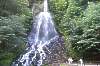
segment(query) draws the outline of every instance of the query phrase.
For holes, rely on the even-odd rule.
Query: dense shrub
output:
[[[28,1],[26,0],[0,0],[0,66],[10,66],[10,65],[15,58],[19,56],[21,52],[25,49],[27,40],[27,35],[30,30],[31,25],[32,21],[31,23],[32,16],[31,15],[31,11],[28,7]]]
[[[63,36],[65,38],[65,42],[67,50],[66,50],[69,54],[69,56],[72,56],[74,58],[78,58],[87,56],[93,57],[92,55],[97,55],[98,54],[100,53],[99,48],[99,37],[98,39],[99,35],[100,17],[100,1],[98,0],[50,0],[49,2],[49,6],[50,10],[53,15],[54,20],[58,30]],[[89,55],[90,54],[91,54],[91,56]]]

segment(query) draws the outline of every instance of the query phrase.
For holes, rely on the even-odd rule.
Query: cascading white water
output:
[[[20,66],[18,65],[23,66],[31,66],[32,63],[34,63],[34,66],[41,66],[43,62],[43,61],[46,57],[46,54],[44,50],[43,51],[43,47],[44,47],[49,44],[50,44],[51,41],[55,40],[58,36],[58,34],[55,29],[54,24],[52,20],[52,18],[50,14],[50,13],[47,12],[48,10],[47,0],[44,0],[44,12],[40,12],[38,16],[37,14],[34,24],[33,22],[32,32],[31,30],[29,37],[28,35],[28,44],[31,46],[26,49],[28,51],[20,57],[17,61],[18,62],[14,62],[13,65],[14,66]]]
[[[47,12],[48,11],[48,7],[47,0],[44,0],[44,12]]]

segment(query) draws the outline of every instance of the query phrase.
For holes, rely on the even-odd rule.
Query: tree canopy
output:
[[[50,12],[52,12],[54,20],[58,30],[63,36],[65,39],[66,49],[68,50],[66,50],[69,54],[69,56],[72,56],[74,58],[85,58],[85,59],[89,56],[91,58],[96,55],[99,55],[100,53],[100,43],[99,38],[100,40],[99,36],[100,32],[99,33],[100,28],[99,30],[100,24],[100,1],[98,0],[50,0],[49,3]]]
[[[26,38],[28,33],[26,33],[30,30],[30,26],[31,22],[30,19],[32,18],[31,15],[31,11],[28,7],[28,1],[26,0],[0,0],[0,66],[10,66],[11,62],[12,64],[13,59],[17,57],[22,52],[26,46],[26,44],[27,38]]]

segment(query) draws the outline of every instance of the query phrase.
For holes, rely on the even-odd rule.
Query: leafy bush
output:
[[[30,31],[30,27],[32,26],[30,26],[32,22],[31,21],[32,17],[31,16],[31,11],[28,7],[28,0],[0,0],[0,66],[10,66],[11,62],[24,50],[26,46],[26,42],[27,40],[26,38],[28,33],[26,32]]]
[[[6,63],[12,62],[10,61],[17,56],[22,50],[24,47],[25,49],[26,37],[27,36],[26,31],[27,31],[25,27],[24,29],[24,24],[23,23],[25,20],[25,18],[17,16],[11,15],[13,16],[5,17],[0,17],[0,64],[2,64],[2,61],[4,65],[4,61]],[[8,62],[7,60],[8,58]],[[9,57],[10,56],[12,57]]]
[[[49,7],[51,12],[52,12],[54,20],[58,30],[63,36],[65,38],[65,42],[67,50],[66,50],[69,54],[69,56],[71,56],[75,58],[85,57],[89,55],[90,56],[89,54],[91,54],[91,56],[100,53],[99,50],[99,34],[100,18],[99,20],[100,16],[100,1],[96,0],[95,1],[93,0],[53,0],[49,1]],[[98,27],[98,30],[95,29]],[[96,49],[93,49],[94,48]]]
[[[69,40],[69,37],[75,34],[74,29],[75,31],[75,27],[78,25],[77,21],[79,21],[79,20],[82,16],[83,12],[81,6],[79,6],[78,1],[74,0],[53,0],[49,1],[49,6],[50,10],[53,14],[53,17],[58,30],[58,32],[60,32],[65,39],[66,48],[66,52],[69,52],[70,55],[70,51],[72,50],[70,50],[71,44]]]
[[[100,42],[99,39],[100,41],[99,35],[100,31],[99,33],[100,29],[100,22],[99,24],[100,21],[99,16],[100,18],[99,14],[100,16],[100,4],[98,3],[94,4],[96,3],[90,2],[87,8],[84,13],[84,16],[80,22],[81,23],[83,24],[78,26],[83,26],[80,28],[78,28],[74,31],[76,31],[75,35],[71,38],[72,45],[74,49],[75,50],[80,53],[77,53],[81,55],[79,56],[83,56],[81,57],[87,56],[91,54],[91,56],[92,56],[96,55],[100,53],[100,48],[99,50],[100,46]]]

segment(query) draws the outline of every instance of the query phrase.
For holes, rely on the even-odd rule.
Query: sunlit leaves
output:
[[[81,35],[76,35],[72,37],[74,38],[71,38],[72,45],[75,50],[80,51],[78,52],[84,54],[80,56],[82,56],[87,52],[93,54],[94,52],[99,53],[99,51],[98,51],[100,47],[99,43],[100,45],[100,39],[99,41],[100,38],[98,38],[100,35],[98,31],[100,31],[99,27],[97,30],[96,27],[94,27],[94,28],[83,31],[85,32]],[[93,52],[88,52],[88,50],[91,50]],[[93,51],[92,49],[93,48],[97,51]]]
[[[99,26],[100,22],[99,24],[100,18],[99,20],[100,16],[100,3],[94,4],[96,3],[90,2],[88,6],[88,7],[84,13],[85,17],[83,17],[84,22],[83,20],[82,22],[86,25],[88,26],[86,27],[89,27],[93,25],[94,26],[98,24]]]
[[[17,9],[22,11],[19,13],[26,15],[30,15],[31,12],[29,8],[28,9],[29,4],[28,0],[16,0],[17,4],[19,5],[19,9]]]
[[[0,15],[2,16],[6,16],[18,13],[20,12],[20,8],[16,2],[16,0],[0,0],[0,13],[1,11]]]
[[[13,59],[14,58],[20,54],[20,52],[22,52],[25,47],[26,43],[27,34],[27,30],[28,32],[29,30],[31,26],[30,27],[31,21],[28,19],[31,19],[31,12],[29,8],[28,9],[29,3],[28,5],[28,0],[0,0],[0,66],[10,66],[11,63]]]
[[[20,16],[19,16],[11,15],[13,16],[5,17],[0,17],[0,65],[4,66],[2,65],[8,65],[9,66],[9,65],[12,61],[14,57],[15,59],[16,55],[17,55],[24,49],[22,48],[26,48],[25,47],[26,40],[25,42],[26,38],[26,34],[27,36],[26,31],[27,31],[26,28],[25,28],[23,23],[24,23],[26,19]],[[11,53],[11,58],[9,54]],[[8,53],[5,55],[3,54]],[[1,63],[3,62],[6,64]]]
[[[0,35],[1,39],[0,37],[1,41],[6,41],[4,40],[10,41],[11,40],[12,42],[12,38],[13,39],[17,40],[15,39],[19,36],[25,36],[26,35],[25,32],[26,31],[23,24],[22,25],[23,18],[22,20],[20,16],[20,18],[17,16],[12,16],[8,18],[3,17],[5,18],[1,17],[0,20],[1,18],[0,23],[0,33],[1,37]],[[13,44],[15,44],[14,42]],[[11,38],[10,39],[10,37],[11,37]],[[22,40],[23,40],[23,39],[22,38]],[[11,44],[11,43],[10,42],[10,44]]]
[[[99,35],[100,31],[99,33],[100,29],[99,30],[100,22],[99,18],[100,14],[100,7],[99,3],[89,2],[88,1],[88,5],[86,10],[85,10],[83,15],[84,15],[79,22],[82,24],[76,26],[80,26],[84,28],[82,28],[83,31],[83,33],[81,33],[81,34],[77,36],[77,33],[78,33],[82,32],[82,30],[81,32],[78,27],[78,30],[80,31],[76,33],[75,32],[75,36],[73,36],[72,40],[71,38],[72,42],[71,40],[73,48],[75,48],[76,51],[76,48],[78,52],[79,50],[79,55],[81,53],[83,54],[79,56],[84,56],[84,54],[88,55],[85,53],[90,53],[91,54],[95,53],[98,54],[99,52],[100,44],[99,46],[100,40],[99,42],[100,37],[99,39],[100,33]],[[95,28],[98,27],[98,29]],[[78,37],[79,36],[81,37]],[[92,52],[89,52],[90,51]]]
[[[90,54],[97,53],[95,54],[99,53],[100,43],[99,44],[100,40],[99,42],[100,36],[100,28],[99,30],[100,22],[100,1],[96,0],[95,1],[93,0],[51,0],[49,4],[50,10],[53,14],[54,20],[56,24],[58,30],[64,37],[66,41],[65,42],[66,44],[71,46],[70,48],[67,47],[69,51],[69,53],[71,53],[73,54],[70,54],[70,56],[73,55],[73,56],[78,55],[76,56],[81,56],[82,58],[83,54],[90,53]],[[74,55],[73,52],[74,52],[76,54]],[[98,30],[97,28],[98,26]],[[70,35],[70,39],[69,37]]]
[[[26,8],[29,6],[28,1],[29,0],[0,0],[0,15],[2,16],[6,16],[16,14],[18,15],[23,14],[28,15],[30,10],[28,9],[30,8]]]

